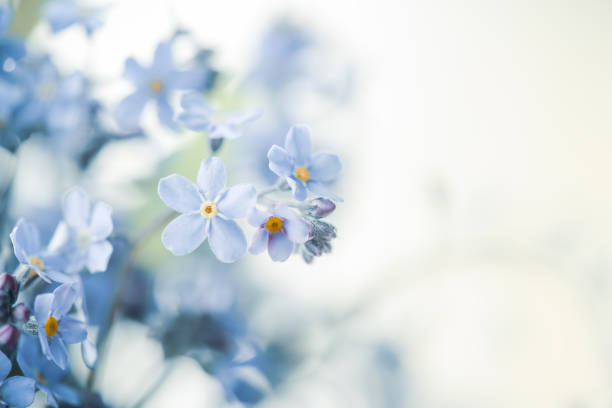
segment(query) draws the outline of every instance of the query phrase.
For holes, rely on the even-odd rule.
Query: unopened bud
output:
[[[20,336],[20,332],[16,327],[11,324],[6,324],[0,327],[0,348],[5,352],[9,353],[14,350],[18,342]]]
[[[334,202],[328,199],[323,198],[319,197],[311,200],[305,207],[304,211],[308,214],[316,218],[323,218],[329,215],[335,210],[336,206]]]
[[[31,312],[29,308],[25,305],[22,303],[18,304],[12,308],[12,317],[17,321],[21,322],[25,322],[29,319]]]
[[[10,304],[14,303],[17,297],[18,291],[18,284],[15,278],[11,275],[7,273],[2,273],[0,276],[0,291],[4,292],[8,295],[8,299]]]
[[[314,236],[317,238],[325,240],[330,240],[336,238],[336,228],[331,224],[322,221],[314,220],[313,224]]]

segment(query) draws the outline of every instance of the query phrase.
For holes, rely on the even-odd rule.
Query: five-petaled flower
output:
[[[274,261],[281,262],[289,258],[294,248],[294,243],[301,244],[305,242],[312,237],[312,226],[292,211],[287,205],[282,204],[277,206],[269,212],[253,208],[249,213],[248,220],[251,225],[258,227],[253,237],[248,251],[253,254],[257,254],[263,252],[267,247],[270,258]]]
[[[214,157],[202,161],[195,184],[183,176],[174,174],[161,179],[158,186],[158,194],[165,204],[182,215],[169,223],[162,233],[162,244],[175,255],[186,255],[198,248],[207,237],[212,251],[219,260],[226,263],[234,262],[246,253],[247,243],[243,231],[233,219],[244,218],[255,204],[256,192],[252,185],[240,184],[226,190],[226,171],[221,159]]]
[[[156,102],[159,121],[169,128],[176,128],[176,124],[173,119],[174,114],[169,102],[170,97],[175,90],[199,89],[205,86],[209,72],[205,70],[196,70],[178,71],[175,67],[172,56],[172,42],[162,42],[157,47],[151,67],[145,68],[132,58],[126,60],[124,77],[134,84],[136,91],[124,98],[119,104],[115,112],[115,118],[120,126],[126,130],[134,130],[138,128],[141,114],[147,102],[152,99]]]
[[[339,197],[329,191],[324,184],[335,180],[341,168],[341,164],[337,155],[326,153],[319,153],[311,154],[310,130],[305,125],[297,125],[292,127],[287,134],[284,148],[274,144],[268,152],[269,168],[279,176],[285,178],[292,189],[295,198],[300,201],[305,201],[308,190],[315,194],[330,198],[337,201],[343,201]]]
[[[4,353],[0,352],[0,406],[12,406],[20,408],[29,406],[33,403],[35,394],[35,382],[30,378],[19,376],[15,376],[7,377],[11,371],[12,367],[11,361]]]
[[[35,299],[34,306],[34,314],[39,327],[38,331],[38,335],[44,355],[64,370],[67,366],[67,351],[64,343],[72,344],[81,342],[87,338],[87,332],[85,323],[67,315],[78,296],[77,291],[73,284],[65,283],[58,287],[51,293],[46,293],[38,295]]]

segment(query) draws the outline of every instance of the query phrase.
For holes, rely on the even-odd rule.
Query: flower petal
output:
[[[297,200],[301,201],[305,200],[307,196],[307,192],[306,187],[305,187],[303,182],[299,180],[294,177],[287,177],[286,180],[291,188],[294,196]]]
[[[119,127],[127,131],[131,131],[139,129],[140,119],[143,110],[150,97],[150,93],[145,89],[141,90],[138,90],[122,99],[117,106],[114,112],[114,117]]]
[[[112,207],[104,202],[97,202],[95,205],[91,215],[91,219],[89,225],[89,229],[92,236],[95,241],[106,239],[113,231],[112,212]]]
[[[291,254],[295,245],[291,242],[286,234],[279,232],[280,233],[271,234],[268,245],[268,252],[272,260],[276,262],[281,262],[287,260]]]
[[[269,161],[269,166],[270,170],[276,174],[281,177],[288,177],[292,175],[294,170],[294,161],[287,151],[281,147],[277,145],[273,145],[268,152],[267,156]]]
[[[176,129],[177,125],[174,119],[174,112],[172,108],[165,97],[160,97],[156,99],[158,116],[159,119],[162,124],[171,129]]]
[[[323,182],[330,182],[335,180],[342,167],[338,156],[333,154],[323,153],[317,153],[312,156],[311,162],[308,170],[310,178],[313,180]]]
[[[231,263],[236,261],[246,253],[247,245],[246,237],[241,229],[234,220],[226,220],[218,216],[212,219],[210,231],[209,242],[212,251],[221,262],[227,263]]]
[[[89,247],[87,259],[87,267],[91,273],[102,272],[107,270],[108,263],[113,251],[113,247],[107,239],[105,241],[93,243]]]
[[[97,351],[96,346],[89,340],[87,339],[81,343],[81,347],[82,357],[85,364],[88,368],[93,369],[97,361]]]
[[[2,396],[2,400],[11,406],[19,408],[25,408],[33,403],[35,395],[35,382],[33,379],[21,376],[14,376],[5,380],[0,387],[0,393]]]
[[[4,353],[0,351],[0,381],[4,380],[10,372],[11,370],[12,365],[10,360],[9,359]]]
[[[143,67],[133,58],[131,57],[126,60],[125,65],[123,77],[138,87],[145,81],[148,76],[148,70]]]
[[[202,203],[202,198],[195,184],[183,176],[177,174],[173,174],[163,178],[159,181],[158,188],[158,194],[164,203],[169,207],[178,212],[183,213],[198,211]]]
[[[188,254],[192,252],[200,246],[207,236],[207,230],[206,219],[198,213],[192,213],[190,214],[183,214],[168,224],[162,233],[162,242],[165,248],[175,255],[180,256]]]
[[[303,243],[311,238],[312,228],[313,226],[300,217],[286,205],[278,205],[273,211],[275,214],[284,219],[284,227],[290,240],[295,243]]]
[[[321,183],[311,180],[306,183],[307,189],[314,193],[321,196],[326,197],[338,202],[343,202],[344,200],[340,197],[328,190],[328,188]]]
[[[231,219],[238,218],[245,218],[247,215],[249,210],[255,206],[256,198],[256,193],[255,189],[252,185],[240,184],[232,187],[223,193],[223,194],[219,199],[217,203],[218,208],[221,214],[227,218]]]
[[[73,284],[65,283],[56,288],[53,292],[53,298],[51,306],[50,312],[52,316],[59,320],[69,312],[76,299],[77,299],[78,294]]]
[[[45,293],[36,296],[34,304],[34,314],[39,325],[44,325],[51,312],[52,305],[54,297],[52,293]]]
[[[52,392],[60,399],[64,402],[72,406],[80,406],[80,397],[79,393],[76,389],[64,384],[58,383],[53,385]]]
[[[266,221],[272,214],[269,212],[260,210],[256,207],[252,207],[249,211],[247,215],[247,220],[251,226],[259,227],[262,226]]]
[[[251,254],[258,254],[264,251],[268,245],[269,233],[267,229],[263,227],[257,229],[253,235],[251,243],[248,249]]]
[[[155,51],[153,62],[151,68],[152,72],[156,75],[162,77],[156,79],[163,79],[164,75],[170,73],[173,69],[173,61],[172,56],[171,41],[159,43]]]
[[[187,112],[204,116],[209,116],[214,113],[214,111],[207,102],[205,98],[200,94],[196,92],[188,92],[182,96],[181,101],[181,107]]]
[[[184,112],[177,115],[177,120],[185,127],[191,130],[196,131],[208,131],[210,126],[210,121],[208,117],[203,115],[188,112]]]
[[[67,365],[68,357],[66,348],[63,342],[58,335],[56,335],[49,338],[49,347],[52,359],[61,369],[66,369]]]
[[[64,218],[69,226],[75,228],[85,227],[89,224],[90,210],[90,201],[85,191],[78,187],[70,190],[65,196],[63,202],[63,210]]]
[[[72,344],[81,342],[87,338],[87,331],[85,323],[79,320],[73,318],[69,316],[63,316],[59,322],[58,330],[63,340],[64,341],[69,344]]]
[[[195,70],[181,71],[174,71],[169,79],[171,82],[171,86],[176,89],[195,89],[202,88],[206,84],[208,76],[208,71],[204,70]]]
[[[311,148],[310,131],[308,127],[303,125],[294,125],[289,131],[286,137],[285,148],[289,154],[295,161],[295,165],[300,166],[309,166],[311,155]]]
[[[14,250],[15,255],[20,262],[24,264],[29,264],[28,256],[37,254],[40,250],[40,239],[37,227],[33,224],[26,221],[21,217],[17,222],[10,235]]]
[[[216,157],[212,157],[202,161],[197,177],[197,185],[204,196],[206,200],[215,201],[226,185],[226,171],[222,160]]]
[[[48,339],[44,331],[45,330],[39,330],[38,335],[41,346],[41,349],[43,353],[48,360],[52,360],[53,358],[52,354],[51,353],[49,344]]]

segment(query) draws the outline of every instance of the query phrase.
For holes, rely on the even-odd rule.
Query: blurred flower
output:
[[[60,368],[65,369],[67,366],[67,351],[64,343],[72,344],[81,342],[87,338],[87,331],[84,323],[67,315],[78,296],[77,291],[72,284],[63,284],[50,293],[39,294],[35,299],[34,306],[34,314],[39,327],[38,334],[43,352],[48,359],[54,361]]]
[[[292,211],[288,206],[283,204],[276,206],[271,212],[258,210],[255,206],[249,213],[248,220],[251,225],[258,227],[253,237],[249,250],[250,253],[255,254],[262,253],[267,247],[271,260],[281,262],[287,260],[293,251],[295,243],[301,244],[305,242],[311,237],[312,231],[312,226]]]
[[[220,112],[213,109],[207,102],[202,95],[195,92],[191,92],[184,95],[181,100],[181,105],[185,111],[178,115],[178,119],[186,128],[196,131],[205,131],[210,139],[223,139],[232,140],[238,138],[242,135],[240,128],[247,123],[257,119],[261,116],[261,112],[257,111],[246,111]]]
[[[169,98],[175,90],[196,90],[205,87],[207,83],[208,71],[200,69],[193,69],[185,71],[178,71],[174,64],[172,56],[172,42],[161,42],[156,49],[152,65],[148,68],[143,67],[135,59],[130,58],[126,61],[124,77],[130,81],[136,89],[133,93],[124,98],[117,107],[115,113],[115,118],[119,126],[127,130],[133,130],[138,128],[141,114],[147,102],[152,99],[156,102],[159,121],[168,127],[174,129],[176,125],[173,119],[174,114],[169,102]]]
[[[54,281],[59,282],[68,282],[73,279],[61,272],[66,264],[64,258],[47,250],[41,248],[40,238],[38,228],[34,225],[20,218],[10,234],[10,238],[14,249],[14,253],[20,264],[28,268],[31,274],[37,274],[44,280],[48,282]]]
[[[75,24],[79,24],[84,27],[88,35],[90,35],[104,24],[101,17],[103,10],[102,8],[95,8],[79,5],[72,1],[63,0],[49,1],[43,9],[44,16],[49,23],[54,33],[61,31]]]
[[[46,394],[46,404],[54,408],[58,408],[57,398],[71,405],[79,406],[79,395],[77,391],[71,387],[62,383],[62,380],[69,374],[68,370],[59,368],[56,364],[48,360],[42,352],[35,337],[31,336],[22,336],[20,340],[17,355],[17,361],[24,375],[36,381],[36,387]]]
[[[227,263],[234,262],[245,254],[247,245],[243,231],[233,219],[246,217],[248,210],[255,205],[256,193],[252,185],[240,184],[226,190],[226,171],[222,161],[214,156],[202,162],[197,177],[197,185],[182,176],[174,174],[161,179],[158,186],[158,194],[167,206],[183,214],[167,225],[162,234],[162,244],[175,255],[184,255],[193,252],[208,237],[211,250],[220,261]]]
[[[268,152],[269,166],[271,170],[279,176],[285,178],[291,187],[295,198],[302,202],[306,199],[308,190],[316,194],[341,202],[341,198],[328,191],[324,184],[334,180],[341,169],[341,164],[337,155],[322,153],[311,154],[310,130],[304,125],[296,125],[291,128],[287,134],[284,149],[277,145],[273,145]]]
[[[14,70],[16,61],[20,60],[25,54],[25,48],[21,40],[14,38],[7,34],[13,18],[13,11],[11,7],[3,3],[0,7],[0,76],[6,75]]]
[[[30,378],[19,376],[14,376],[7,378],[12,369],[12,365],[10,360],[4,353],[0,352],[0,377],[1,381],[0,386],[0,395],[3,402],[8,405],[20,408],[29,406],[33,403],[35,391],[35,382]]]
[[[64,196],[63,209],[64,220],[59,223],[50,244],[52,249],[62,253],[67,259],[66,272],[75,273],[86,267],[91,273],[104,272],[107,268],[108,262],[113,250],[111,243],[107,239],[113,231],[112,208],[104,202],[97,202],[91,209],[91,203],[86,193],[81,188],[73,188]]]

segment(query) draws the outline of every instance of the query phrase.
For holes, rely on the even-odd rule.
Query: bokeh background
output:
[[[119,79],[127,56],[148,62],[158,42],[170,36],[178,25],[190,29],[200,43],[214,49],[214,65],[226,74],[225,90],[241,89],[258,55],[259,43],[280,22],[297,28],[313,42],[300,58],[312,78],[296,81],[283,97],[293,120],[311,125],[316,145],[340,154],[344,167],[337,189],[345,199],[332,218],[339,231],[333,254],[306,265],[298,257],[280,265],[252,255],[241,261],[244,268],[230,272],[251,329],[264,339],[283,338],[300,361],[273,393],[261,403],[261,407],[509,407],[566,408],[609,407],[612,403],[611,245],[610,134],[612,127],[612,4],[602,0],[560,1],[405,1],[277,1],[122,0],[110,5],[103,26],[90,40],[76,27],[53,37],[45,24],[34,25],[28,42],[34,49],[51,50],[55,62],[66,71],[80,68],[104,84],[98,95],[109,104],[117,103],[129,87]],[[122,212],[147,212],[157,197],[133,186],[133,180],[154,178],[160,162],[173,158],[166,169],[192,175],[202,157],[178,156],[197,137],[176,137],[147,112],[144,123],[150,137],[107,147],[92,166],[86,180],[75,180],[76,173],[32,143],[21,148],[15,196],[27,203],[55,203],[66,188],[79,181]],[[179,358],[162,383],[155,382],[165,367],[160,344],[150,337],[147,325],[124,320],[110,334],[111,365],[106,367],[98,388],[117,406],[130,406],[152,384],[156,390],[144,407],[226,406],[221,387],[189,358]],[[158,262],[159,242],[140,255],[142,264]],[[246,151],[258,143],[257,128],[243,139]],[[251,104],[262,102],[255,92],[243,96]],[[169,263],[158,273],[173,274],[176,268]]]

